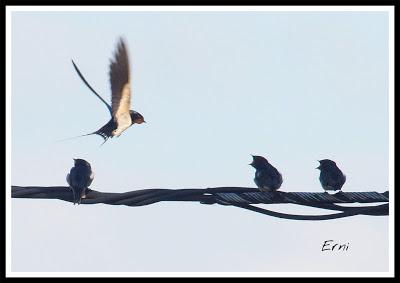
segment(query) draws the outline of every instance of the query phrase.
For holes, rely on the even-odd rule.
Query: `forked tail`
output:
[[[92,135],[97,135],[101,136],[104,140],[102,144],[99,146],[101,146],[107,141],[109,137],[102,135],[99,131],[95,131],[95,132],[90,133],[76,136],[62,139],[54,141],[57,142],[61,142],[69,140],[78,138],[87,136]]]

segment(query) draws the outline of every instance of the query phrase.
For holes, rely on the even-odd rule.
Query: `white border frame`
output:
[[[394,277],[394,150],[394,6],[101,6],[6,6],[6,149],[6,232],[6,277]],[[253,12],[268,11],[303,12],[308,11],[315,12],[362,11],[385,11],[389,13],[389,51],[389,158],[389,191],[390,195],[389,210],[389,272],[383,272],[11,272],[11,192],[11,170],[11,92],[11,60],[12,56],[11,36],[12,32],[11,17],[12,12],[22,12],[131,12],[135,11],[184,12]]]

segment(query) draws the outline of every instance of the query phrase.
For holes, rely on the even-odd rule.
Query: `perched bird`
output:
[[[88,134],[82,135],[84,136],[96,134],[101,136],[104,140],[104,144],[110,137],[119,136],[128,128],[133,124],[140,124],[145,122],[144,118],[140,113],[130,109],[131,101],[131,93],[130,70],[127,46],[124,40],[121,37],[118,42],[114,57],[110,62],[109,73],[111,89],[111,106],[91,87],[82,74],[73,60],[72,63],[76,71],[82,80],[86,85],[106,106],[110,113],[111,117],[110,121],[98,130]]]
[[[74,159],[74,167],[72,167],[69,174],[67,174],[66,179],[73,193],[74,204],[78,203],[79,204],[81,203],[81,199],[86,197],[86,190],[92,182],[94,178],[94,173],[91,169],[91,165],[86,161],[82,159]]]
[[[330,190],[336,191],[337,190],[341,190],[341,189],[344,184],[346,180],[346,177],[338,167],[334,161],[327,159],[322,159],[324,160],[319,160],[320,165],[315,169],[320,169],[320,174],[319,179],[323,188],[325,191]]]
[[[248,164],[256,169],[254,181],[259,189],[262,191],[275,191],[279,189],[283,181],[282,176],[275,167],[270,164],[264,157],[260,156],[256,156],[252,155],[253,159],[252,163]]]

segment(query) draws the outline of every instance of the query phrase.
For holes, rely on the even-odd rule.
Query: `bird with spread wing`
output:
[[[82,135],[84,136],[96,134],[100,136],[104,139],[104,143],[111,137],[117,136],[118,137],[128,128],[133,124],[140,124],[145,122],[144,117],[138,112],[130,109],[131,101],[131,90],[130,73],[129,60],[126,42],[121,37],[118,42],[114,56],[111,60],[109,68],[109,73],[111,89],[111,106],[91,87],[82,74],[73,60],[72,63],[79,76],[85,84],[106,106],[110,112],[111,118],[106,124],[96,131],[88,134]]]

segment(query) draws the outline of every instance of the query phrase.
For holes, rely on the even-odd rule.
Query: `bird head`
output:
[[[132,123],[140,124],[142,123],[146,123],[146,121],[145,121],[143,116],[138,112],[131,110],[130,111],[130,112]]]
[[[257,169],[258,168],[262,168],[262,167],[267,165],[269,164],[266,158],[265,158],[261,156],[252,155],[253,159],[252,163],[248,164]]]
[[[336,163],[333,161],[328,159],[324,159],[322,160],[318,160],[320,164],[316,169],[319,169],[320,170],[329,168],[336,167]]]
[[[77,166],[84,166],[90,168],[90,166],[91,168],[90,163],[83,159],[75,159],[74,157],[73,161],[74,159],[74,165]]]

